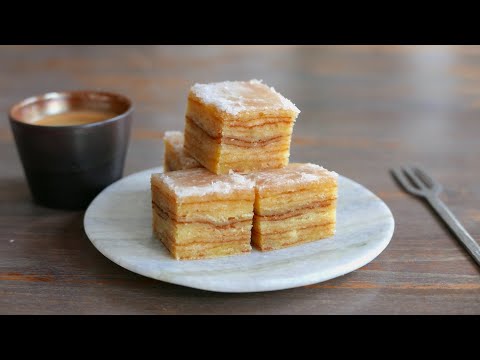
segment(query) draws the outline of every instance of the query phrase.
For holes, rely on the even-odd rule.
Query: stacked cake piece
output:
[[[282,169],[267,170],[250,174],[249,178],[255,181],[256,197],[254,207],[255,214],[253,223],[252,236],[253,245],[261,250],[272,250],[304,243],[332,236],[335,230],[337,187],[337,175],[328,171],[317,165],[311,164],[291,164]]]
[[[162,174],[153,174],[151,180],[153,216],[153,228],[156,235],[177,259],[191,259],[212,257],[242,253],[250,251],[251,232],[253,215],[253,204],[255,199],[254,182],[246,177],[238,174],[228,175],[216,175],[203,168],[197,168],[188,170],[170,172]]]
[[[246,82],[225,82],[209,84],[196,84],[190,89],[186,114],[185,135],[185,150],[201,163],[207,169],[217,174],[226,174],[230,171],[247,172],[271,168],[281,168],[288,164],[290,148],[290,143],[294,122],[299,112],[295,105],[271,88],[256,80]]]
[[[250,252],[250,242],[261,251],[279,249],[332,236],[335,231],[337,187],[337,174],[314,164],[288,164],[293,126],[299,111],[294,104],[270,87],[257,80],[246,82],[241,81],[206,84],[196,84],[190,89],[185,119],[185,134],[178,132],[166,132],[164,137],[165,151],[165,173],[152,175],[151,183],[154,232],[176,259],[197,259]]]
[[[179,170],[194,168],[198,168],[202,167],[199,162],[198,162],[184,151],[184,136],[182,132],[178,131],[167,131],[164,135],[164,172]]]

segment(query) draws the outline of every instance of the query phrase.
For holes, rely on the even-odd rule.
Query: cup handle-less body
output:
[[[128,103],[125,111],[114,118],[107,120],[89,124],[73,126],[40,126],[17,120],[21,115],[21,110],[10,113],[10,122],[17,148],[32,195],[36,203],[53,208],[74,209],[84,209],[100,191],[123,176],[123,169],[128,147],[132,118],[133,107]],[[67,98],[58,100],[65,102],[71,100],[66,92]],[[79,106],[77,101],[74,105]]]

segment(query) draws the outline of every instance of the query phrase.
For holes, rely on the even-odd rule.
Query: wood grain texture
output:
[[[421,163],[445,188],[443,199],[476,240],[480,239],[480,47],[466,46],[234,46],[0,46],[0,109],[5,114],[0,129],[0,314],[229,314],[480,314],[480,270],[425,204],[403,192],[390,177],[387,169],[408,162]],[[106,259],[91,245],[83,231],[83,213],[45,209],[32,203],[7,120],[6,113],[10,105],[28,96],[54,90],[89,88],[117,91],[132,96],[136,106],[132,136],[124,174],[162,165],[163,152],[162,135],[165,130],[182,130],[188,88],[192,83],[260,78],[289,98],[302,110],[294,129],[291,160],[301,162],[315,162],[353,179],[376,193],[389,205],[396,219],[396,230],[391,243],[377,259],[355,272],[327,282],[296,289],[266,293],[224,294],[205,292],[159,282],[128,272]]]

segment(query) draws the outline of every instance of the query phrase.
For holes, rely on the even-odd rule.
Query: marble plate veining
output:
[[[86,212],[84,220],[85,231],[93,244],[102,254],[120,266],[142,275],[167,282],[205,290],[224,292],[250,292],[286,289],[320,282],[340,276],[357,269],[370,262],[383,251],[391,239],[394,228],[394,219],[386,204],[366,188],[345,177],[339,176],[339,195],[337,209],[337,227],[336,234],[333,238],[286,249],[268,252],[261,252],[253,250],[251,254],[205,260],[181,261],[174,260],[158,239],[152,236],[151,217],[150,173],[161,172],[163,168],[153,168],[126,177],[111,185],[95,198]]]

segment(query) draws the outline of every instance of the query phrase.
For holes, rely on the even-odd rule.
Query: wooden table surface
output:
[[[422,165],[445,186],[443,198],[474,238],[480,238],[480,47],[432,46],[340,46],[336,47],[252,46],[108,46],[14,47],[0,47],[0,110],[4,115],[0,127],[0,314],[365,314],[480,314],[480,269],[423,202],[406,194],[392,181],[388,168],[413,161]],[[187,91],[191,83],[260,78],[294,101],[302,111],[294,128],[291,160],[317,163],[360,182],[381,197],[392,210],[397,225],[390,245],[377,259],[357,271],[323,283],[294,289],[264,293],[226,294],[195,290],[142,277],[117,266],[98,252],[89,241],[83,230],[83,212],[60,211],[36,206],[32,202],[7,119],[9,106],[25,97],[49,91],[88,88],[117,91],[131,96],[136,104],[134,124],[124,175],[161,165],[163,154],[162,135],[165,130],[182,130]]]

